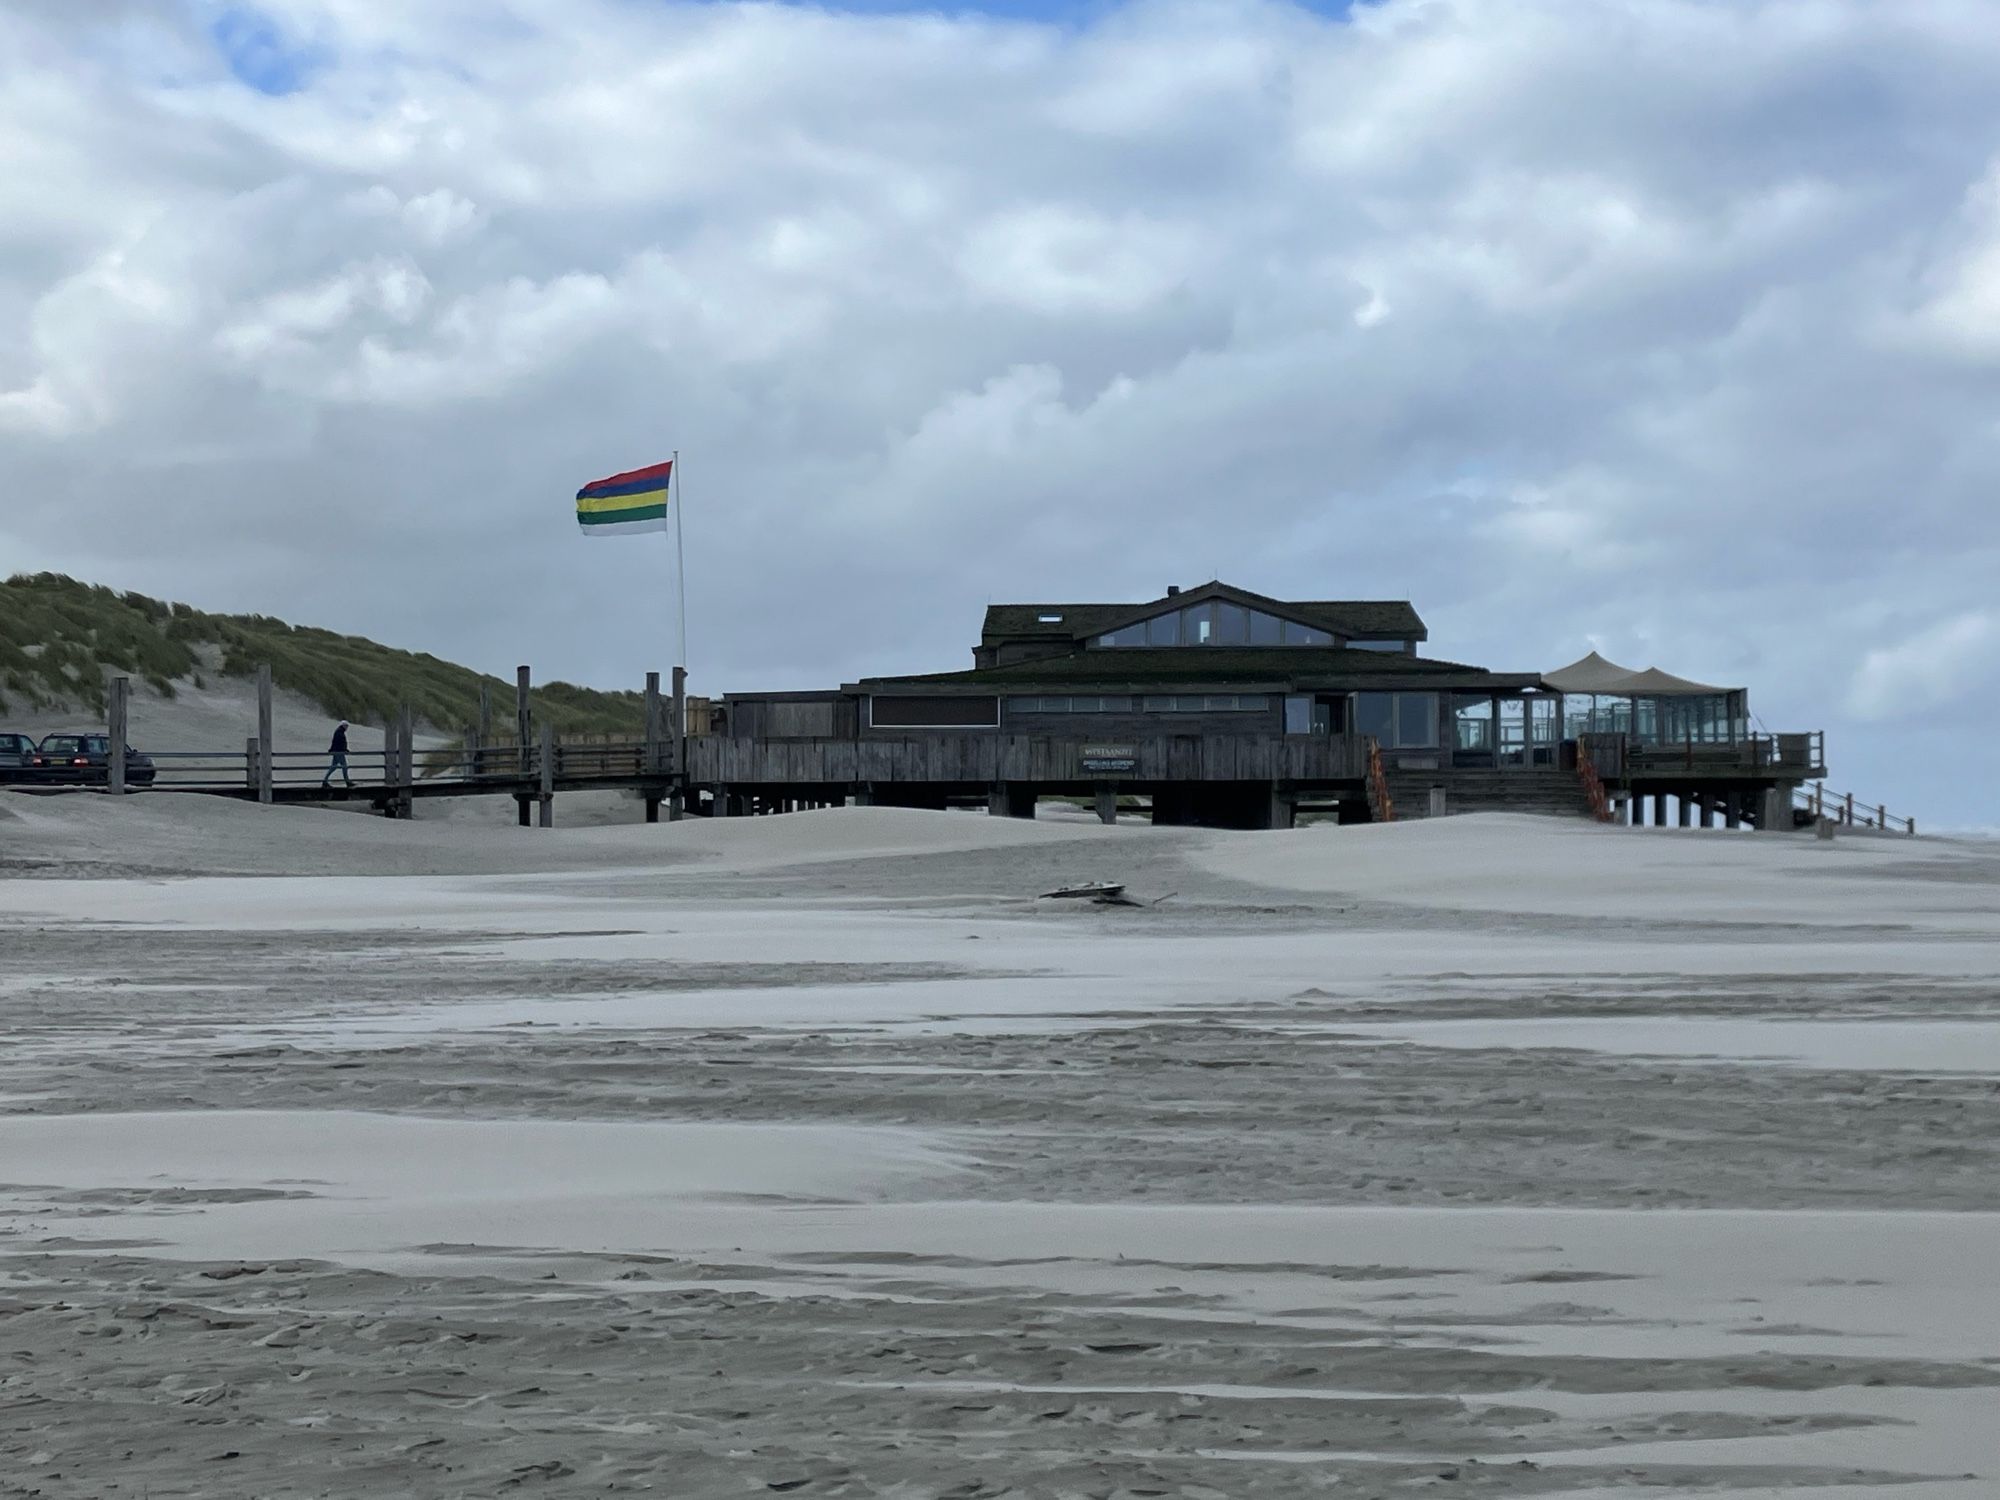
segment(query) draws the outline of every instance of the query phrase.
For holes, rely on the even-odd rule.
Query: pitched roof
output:
[[[1283,601],[1215,581],[1142,603],[1082,603],[1006,604],[989,606],[982,630],[982,644],[1021,639],[1081,640],[1206,599],[1218,597],[1294,619],[1349,637],[1423,640],[1429,632],[1409,601]]]
[[[868,692],[897,691],[1088,689],[1122,692],[1195,684],[1260,691],[1316,684],[1380,683],[1387,685],[1529,687],[1539,682],[1535,674],[1496,674],[1477,667],[1395,653],[1339,648],[1260,648],[1184,647],[1080,650],[1071,653],[967,671],[864,679],[851,688]]]

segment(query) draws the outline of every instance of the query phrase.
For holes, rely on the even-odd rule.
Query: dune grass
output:
[[[12,709],[75,707],[102,716],[106,709],[106,678],[118,673],[142,680],[164,696],[202,683],[206,657],[226,676],[249,677],[267,663],[278,686],[316,703],[331,716],[369,724],[384,724],[406,704],[422,722],[449,731],[477,722],[481,683],[491,687],[497,728],[512,727],[514,684],[425,654],[396,650],[368,640],[255,615],[221,615],[44,573],[15,576],[0,584],[0,714]],[[537,719],[566,734],[640,733],[644,724],[643,696],[635,691],[610,693],[555,681],[535,689],[531,703]]]

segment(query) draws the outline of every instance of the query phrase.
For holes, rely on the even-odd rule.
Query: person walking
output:
[[[322,782],[323,788],[329,785],[332,776],[337,770],[342,776],[345,784],[350,790],[353,784],[348,768],[348,722],[343,720],[338,723],[333,733],[329,749],[330,762]]]

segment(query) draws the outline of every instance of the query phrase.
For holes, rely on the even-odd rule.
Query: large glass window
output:
[[[1384,746],[1392,746],[1394,742],[1394,695],[1386,693],[1364,693],[1356,695],[1354,718],[1356,731],[1359,735],[1375,739]]]
[[[1436,748],[1438,741],[1438,699],[1435,693],[1362,693],[1355,696],[1355,729],[1358,734],[1376,739],[1385,748]]]
[[[1494,748],[1493,698],[1486,695],[1461,695],[1455,702],[1454,749],[1472,754],[1490,754]]]
[[[1270,701],[1268,695],[1240,694],[1186,694],[1182,695],[1149,695],[1142,700],[1146,712],[1181,713],[1263,711],[1268,709]]]
[[[1435,693],[1397,693],[1396,698],[1397,747],[1435,748],[1438,743],[1438,699]]]
[[[1116,648],[1214,645],[1231,647],[1258,646],[1330,647],[1338,643],[1331,632],[1223,601],[1210,601],[1171,611],[1096,637],[1096,646]],[[1371,643],[1370,649],[1402,650],[1402,642]]]
[[[1286,734],[1301,735],[1312,733],[1313,728],[1313,700],[1310,696],[1292,695],[1285,698],[1284,715],[1284,729]]]
[[[1072,696],[1025,696],[1009,698],[1008,703],[1010,714],[1118,713],[1132,711],[1133,699],[1128,696]]]
[[[1404,640],[1351,640],[1348,644],[1353,649],[1390,653],[1407,653],[1410,643]]]

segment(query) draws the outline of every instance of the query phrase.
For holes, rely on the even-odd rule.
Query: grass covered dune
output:
[[[184,687],[202,688],[206,672],[245,679],[267,664],[277,686],[319,705],[331,716],[378,724],[407,704],[422,722],[450,728],[476,721],[482,682],[495,688],[497,703],[511,704],[514,685],[426,654],[389,648],[364,638],[291,624],[263,615],[224,615],[81,582],[58,573],[13,576],[0,585],[0,714],[69,707],[101,718],[105,710],[107,673],[130,675],[169,699]],[[562,733],[636,732],[643,727],[643,696],[636,692],[607,692],[556,682],[535,688],[533,711]]]

